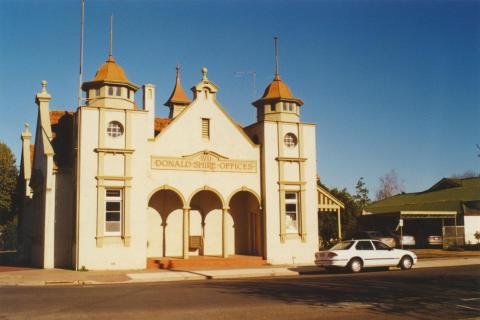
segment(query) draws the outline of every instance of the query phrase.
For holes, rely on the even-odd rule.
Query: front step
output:
[[[147,269],[189,269],[212,268],[237,267],[256,267],[268,265],[267,261],[259,256],[242,256],[236,255],[225,258],[212,256],[194,256],[187,259],[177,258],[147,258]]]

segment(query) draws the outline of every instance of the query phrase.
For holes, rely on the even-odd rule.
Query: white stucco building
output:
[[[316,180],[316,137],[314,124],[300,121],[302,101],[294,97],[277,72],[261,98],[253,103],[257,111],[257,121],[243,129],[227,114],[216,97],[218,87],[207,76],[207,69],[203,67],[201,80],[192,88],[193,98],[189,99],[181,86],[178,67],[173,91],[165,104],[171,110],[168,118],[156,118],[155,86],[147,83],[142,86],[143,101],[141,106],[133,99],[140,86],[129,81],[124,71],[110,55],[91,81],[84,82],[82,88],[86,95],[85,104],[73,112],[50,109],[51,96],[43,80],[41,92],[36,95],[38,118],[33,141],[27,126],[22,134],[22,173],[25,183],[25,203],[21,220],[24,255],[35,265],[46,268],[63,267],[78,269],[141,269],[146,267],[148,258],[171,257],[186,259],[201,255],[227,257],[235,255],[260,256],[271,264],[298,263],[312,263],[318,246],[318,200]]]

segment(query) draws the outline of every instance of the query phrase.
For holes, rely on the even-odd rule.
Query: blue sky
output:
[[[427,188],[441,178],[469,170],[480,171],[480,160],[475,144],[480,142],[480,2],[476,1],[146,1],[118,1],[86,0],[85,55],[85,80],[91,79],[108,54],[109,15],[114,14],[114,36],[113,53],[118,63],[122,65],[131,81],[138,84],[152,83],[157,86],[157,116],[167,116],[167,108],[162,105],[170,94],[174,81],[176,62],[182,65],[182,82],[186,90],[199,81],[201,66],[208,66],[210,79],[220,86],[218,100],[239,123],[247,125],[255,121],[252,80],[250,76],[236,77],[234,72],[255,70],[257,76],[257,99],[274,76],[273,37],[280,36],[280,74],[295,95],[306,102],[301,111],[302,121],[317,123],[317,167],[323,183],[330,187],[346,187],[353,192],[357,179],[363,175],[373,197],[379,177],[395,168],[407,191],[417,191]],[[24,122],[35,124],[37,111],[33,96],[40,88],[40,80],[46,79],[52,97],[51,109],[75,109],[78,81],[80,0],[4,1],[0,2],[0,140],[6,143],[20,156],[20,135]]]

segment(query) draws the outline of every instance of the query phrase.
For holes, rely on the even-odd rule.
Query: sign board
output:
[[[192,155],[180,157],[181,158],[169,157],[151,156],[151,168],[159,170],[176,170],[199,171],[224,172],[231,172],[254,173],[257,171],[257,162],[254,160],[237,160],[228,158],[211,151],[202,151]]]

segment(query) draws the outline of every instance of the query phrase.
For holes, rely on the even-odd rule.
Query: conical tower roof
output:
[[[169,106],[173,105],[174,104],[187,105],[191,103],[191,101],[186,94],[181,84],[180,79],[180,68],[177,64],[176,71],[176,80],[175,85],[171,94],[169,98],[165,103],[164,105]]]

